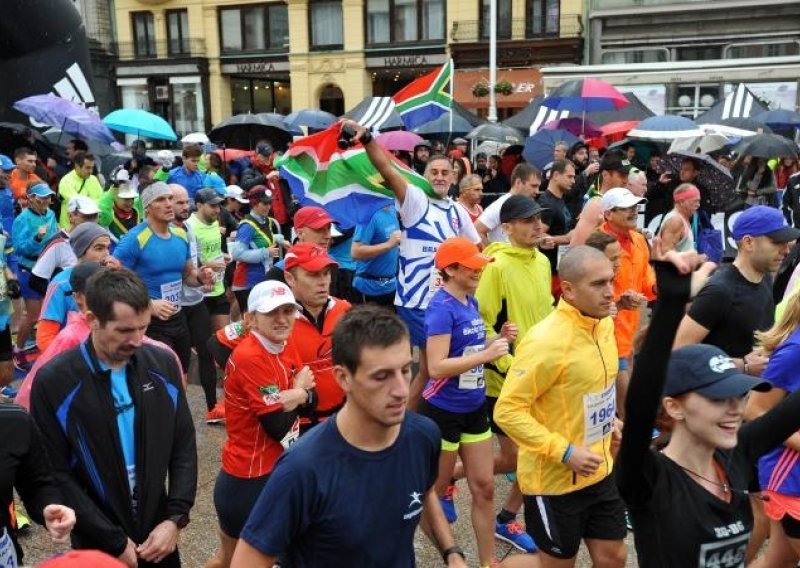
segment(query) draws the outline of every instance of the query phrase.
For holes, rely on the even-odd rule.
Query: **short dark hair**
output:
[[[29,155],[36,155],[36,152],[30,148],[26,146],[18,147],[14,152],[13,156],[14,160]]]
[[[190,144],[183,148],[182,156],[185,158],[199,158],[202,154],[202,149],[198,146],[194,144]]]
[[[223,167],[223,163],[222,159],[218,154],[212,152],[212,153],[208,154],[206,159],[207,165],[215,170],[219,170]]]
[[[72,161],[73,165],[78,167],[83,166],[84,162],[89,161],[95,162],[97,160],[93,154],[81,151],[79,151],[73,156]]]
[[[69,144],[72,144],[74,150],[77,151],[88,152],[88,146],[83,140],[77,139],[73,139],[69,141]]]
[[[569,166],[575,167],[573,162],[568,159],[560,159],[554,161],[551,168],[551,172],[556,172],[560,174],[563,174]]]
[[[510,180],[510,184],[513,186],[517,179],[524,183],[526,181],[532,176],[534,176],[541,180],[542,176],[540,171],[536,167],[529,163],[525,162],[521,162],[515,166],[511,173]]]
[[[351,373],[355,374],[359,364],[362,350],[366,347],[387,347],[392,346],[409,337],[409,333],[403,321],[396,315],[385,308],[372,305],[361,305],[353,308],[342,317],[335,326],[332,336],[332,360],[335,365],[341,365],[348,369]]]
[[[591,233],[585,242],[585,245],[596,249],[604,253],[609,244],[619,241],[616,237],[610,234],[600,230],[596,230]]]
[[[150,306],[150,300],[147,288],[139,276],[130,270],[122,269],[118,270],[103,270],[91,276],[87,282],[85,295],[87,300],[87,307],[97,318],[101,326],[114,319],[114,304],[118,302],[128,305],[138,313],[148,310]]]

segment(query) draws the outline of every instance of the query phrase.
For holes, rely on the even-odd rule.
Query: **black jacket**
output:
[[[101,370],[90,337],[86,342],[59,355],[41,368],[31,394],[32,416],[42,432],[57,483],[64,496],[64,503],[76,510],[77,523],[72,535],[73,547],[99,549],[116,557],[123,552],[129,536],[135,543],[142,543],[157,524],[177,515],[188,515],[194,503],[197,483],[197,457],[194,425],[181,383],[181,374],[172,355],[160,348],[148,345],[140,346],[127,364],[127,381],[135,409],[137,510],[134,514],[111,389],[110,372]]]

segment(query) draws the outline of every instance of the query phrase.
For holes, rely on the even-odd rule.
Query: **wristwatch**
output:
[[[178,529],[182,529],[186,527],[189,523],[190,519],[188,515],[184,514],[179,514],[173,515],[167,519],[173,522],[177,525]]]
[[[461,559],[465,559],[465,555],[462,549],[458,546],[454,545],[442,551],[442,557],[446,566],[448,563],[449,556],[453,554],[457,554],[463,558]]]

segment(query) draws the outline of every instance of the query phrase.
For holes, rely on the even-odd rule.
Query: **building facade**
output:
[[[488,0],[115,0],[117,59],[114,80],[122,107],[145,108],[166,117],[180,135],[207,129],[232,114],[271,112],[284,113],[305,108],[320,108],[340,115],[368,96],[388,96],[415,78],[454,58],[455,66],[454,94],[457,101],[480,112],[488,106],[488,97],[475,88],[488,81]],[[582,50],[582,0],[498,0],[498,82],[505,84],[497,99],[502,117],[523,106],[542,90],[537,65],[580,62]]]

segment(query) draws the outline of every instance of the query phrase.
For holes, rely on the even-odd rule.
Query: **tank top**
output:
[[[682,252],[696,250],[693,231],[691,227],[684,217],[680,215],[677,211],[673,210],[664,215],[659,232],[661,234],[661,230],[666,222],[671,218],[677,216],[682,222],[684,226],[684,236],[677,242],[675,247],[678,252]]]

